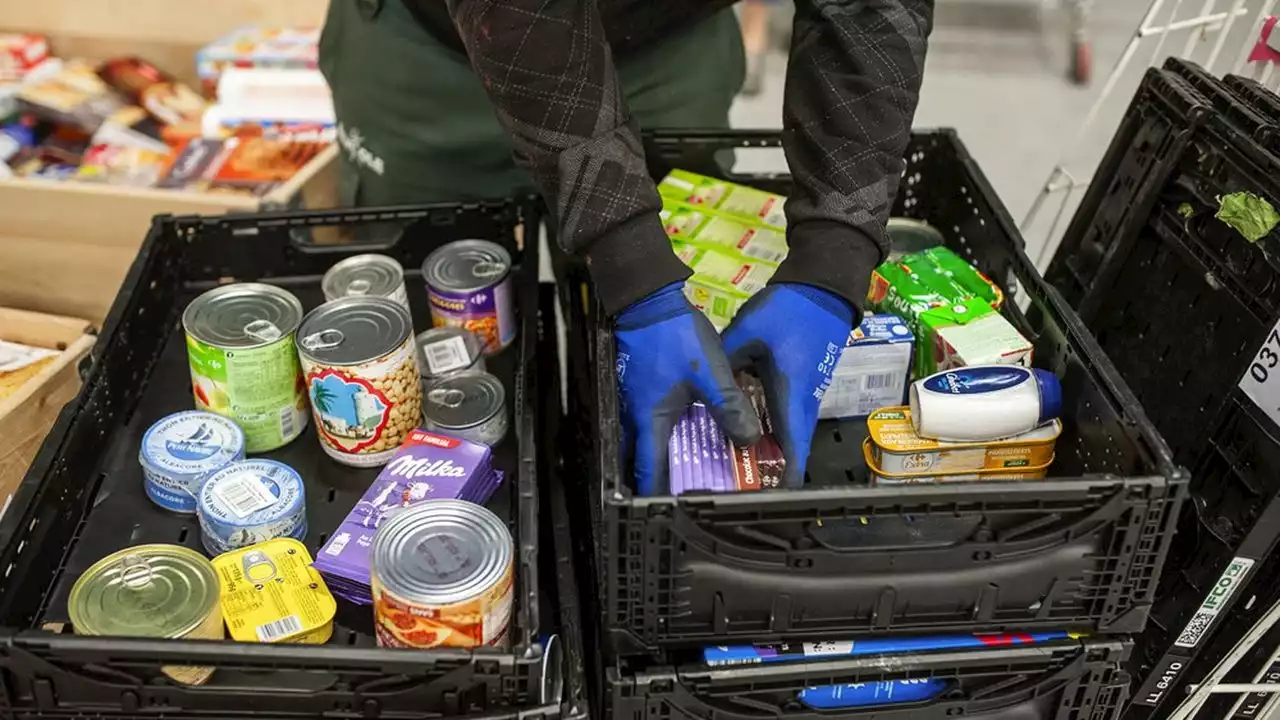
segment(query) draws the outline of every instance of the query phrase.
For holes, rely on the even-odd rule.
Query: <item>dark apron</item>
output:
[[[529,176],[513,164],[511,146],[466,58],[442,44],[415,22],[400,0],[332,0],[320,43],[320,66],[333,91],[341,153],[341,200],[344,205],[378,205],[447,201],[507,196],[533,190]],[[618,71],[630,110],[642,128],[727,128],[729,107],[743,82],[745,63],[738,24],[730,9],[713,18],[620,61]]]

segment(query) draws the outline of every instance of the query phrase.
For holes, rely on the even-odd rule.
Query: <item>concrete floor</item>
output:
[[[930,43],[923,91],[915,123],[917,127],[954,127],[1019,223],[1078,130],[1106,77],[1139,23],[1150,0],[1103,0],[1095,2],[1090,28],[1094,41],[1095,82],[1083,88],[1068,81],[1068,34],[1065,15],[1055,2],[1044,8],[1039,0],[938,0],[935,28]],[[732,123],[743,128],[779,128],[786,59],[780,52],[770,57],[765,91],[755,98],[740,98],[733,110]],[[1133,86],[1121,87],[1107,105],[1114,107],[1112,128],[1132,94]],[[1111,134],[1109,129],[1086,142],[1084,155],[1101,155]],[[780,157],[740,161],[754,167],[785,168]],[[1028,244],[1034,247],[1039,240],[1028,233]]]

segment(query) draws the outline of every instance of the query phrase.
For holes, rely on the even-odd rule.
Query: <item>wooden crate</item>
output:
[[[0,400],[0,495],[0,507],[5,506],[18,486],[63,406],[75,397],[81,385],[78,367],[80,360],[89,353],[95,342],[89,321],[0,307],[0,339],[36,347],[60,350],[60,355],[19,388],[16,394]]]
[[[82,183],[14,179],[0,180],[0,285],[0,305],[86,319],[101,326],[155,214],[217,214],[286,206],[329,207],[337,204],[336,144],[311,162],[289,182],[262,199],[193,192],[115,187]],[[0,32],[37,32],[49,37],[52,51],[65,58],[80,57],[96,62],[124,55],[140,55],[196,87],[195,54],[198,49],[238,27],[254,24],[268,26],[321,27],[327,7],[325,0],[40,0],[0,0]]]

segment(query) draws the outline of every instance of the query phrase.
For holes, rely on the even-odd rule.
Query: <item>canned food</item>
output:
[[[305,428],[307,417],[305,391],[293,338],[302,318],[301,302],[285,290],[265,284],[245,283],[222,286],[200,295],[186,307],[183,316],[196,407],[233,419],[245,433],[247,453],[269,452],[294,440]]]
[[[438,327],[420,333],[416,339],[419,368],[422,377],[428,381],[449,375],[481,373],[485,371],[485,365],[482,342],[474,333],[459,327]]]
[[[909,406],[880,408],[867,418],[871,454],[877,466],[887,474],[898,475],[923,474],[927,475],[983,472],[991,470],[1026,470],[1047,467],[1055,455],[1055,444],[1062,431],[1062,423],[1057,419],[1023,434],[999,440],[976,443],[939,441],[919,436],[915,429]]]
[[[403,278],[403,269],[397,261],[387,256],[375,254],[364,254],[351,257],[336,263],[322,278],[322,290],[327,301],[348,297],[363,297],[367,296],[386,297],[409,309],[408,297]]]
[[[426,282],[434,327],[459,327],[473,332],[481,339],[485,355],[493,355],[505,348],[515,339],[517,329],[514,312],[510,273],[512,266],[510,254],[498,244],[481,240],[462,240],[445,245],[430,254],[423,265],[423,275]]]
[[[325,644],[332,635],[336,602],[318,572],[311,567],[312,559],[305,546],[296,539],[279,538],[223,554],[212,561],[219,580],[222,615],[232,639],[244,642],[274,642],[298,644]]]
[[[370,554],[376,637],[380,646],[427,648],[441,646],[471,648],[504,644],[513,601],[513,541],[506,524],[485,507],[460,500],[427,500],[398,512],[383,523],[376,534]]]
[[[76,633],[81,635],[220,640],[225,638],[222,614],[219,609],[218,578],[210,561],[195,551],[177,545],[149,544],[126,549],[104,557],[85,571],[72,587],[68,605],[69,615]],[[212,667],[164,666],[161,671],[182,684],[199,685],[207,681],[214,671]]]
[[[196,498],[206,478],[230,463],[243,459],[245,455],[245,434],[232,420],[213,413],[198,411],[185,411],[168,416],[153,424],[144,435],[139,454],[139,461],[143,470],[145,492],[150,499],[162,508],[181,513],[195,513]]]
[[[253,459],[234,463],[209,477],[200,492],[197,510],[204,546],[210,555],[217,555],[280,537],[303,539],[307,531],[304,484],[300,475],[287,465],[270,459]]]
[[[496,445],[506,436],[508,425],[505,403],[505,391],[500,379],[486,373],[477,375],[457,375],[440,379],[430,384],[425,392],[423,417],[425,429],[446,435],[490,446]]]
[[[889,239],[890,250],[886,260],[894,261],[911,254],[917,253],[932,247],[945,245],[945,238],[939,230],[922,221],[899,217],[890,217],[887,223],[886,231]]]
[[[405,308],[386,298],[346,298],[324,304],[309,313],[303,322],[298,343],[321,444],[326,453],[339,462],[356,467],[385,466],[408,435],[417,425],[421,416],[421,388],[410,315]]]
[[[977,482],[1044,479],[1054,458],[1052,453],[1044,463],[1036,465],[1014,465],[963,471],[930,470],[906,472],[892,472],[881,468],[877,463],[874,444],[870,438],[865,438],[863,445],[864,461],[868,469],[871,483],[875,485],[900,485],[934,483]]]

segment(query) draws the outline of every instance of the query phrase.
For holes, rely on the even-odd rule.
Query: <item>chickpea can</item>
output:
[[[425,260],[422,270],[427,287],[434,327],[458,327],[476,334],[482,342],[484,355],[495,355],[513,342],[517,333],[511,275],[512,263],[509,253],[501,246],[493,242],[472,239],[452,242],[432,252]]]
[[[505,523],[483,506],[460,500],[426,500],[394,514],[378,528],[370,553],[370,572],[377,641],[382,647],[408,647],[412,648],[504,646],[513,603],[514,550],[512,537]]]
[[[408,311],[394,300],[379,297],[349,297],[326,303],[306,314],[298,334],[298,346],[319,439],[325,452],[340,463],[356,467],[373,467],[385,465],[421,419],[422,393],[411,320]]]

